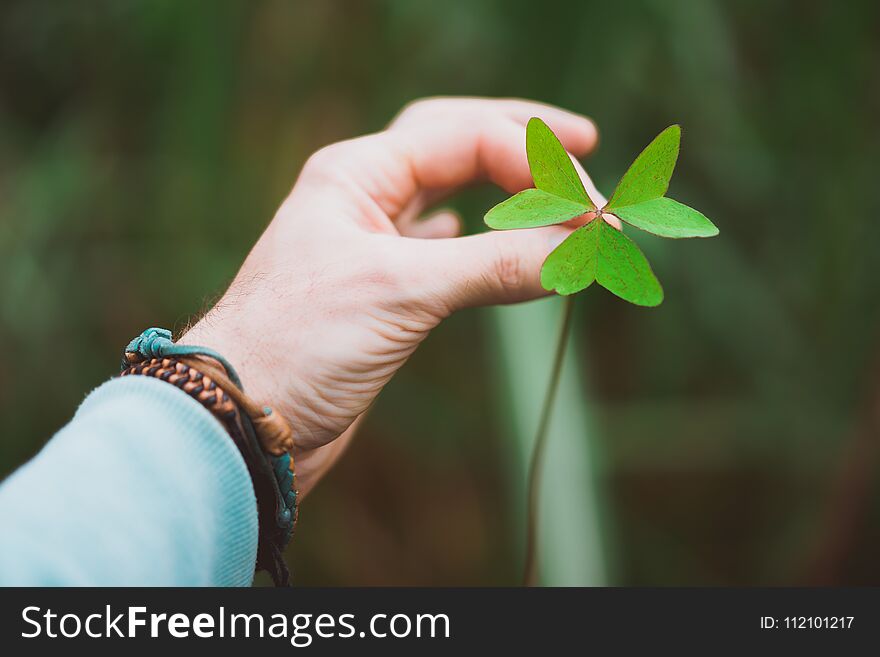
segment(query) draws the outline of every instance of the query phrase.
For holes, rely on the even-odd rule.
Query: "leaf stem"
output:
[[[565,297],[563,315],[550,377],[542,409],[530,460],[527,487],[527,516],[526,545],[523,580],[523,586],[537,586],[538,574],[537,570],[538,513],[542,467],[550,420],[561,377],[562,368],[573,317],[574,295]]]

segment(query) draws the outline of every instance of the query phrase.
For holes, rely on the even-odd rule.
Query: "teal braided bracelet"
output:
[[[229,377],[238,388],[243,391],[243,387],[236,371],[226,359],[216,351],[209,348],[187,345],[180,345],[173,342],[171,331],[163,328],[153,327],[145,330],[138,336],[129,342],[124,351],[121,369],[126,369],[131,363],[128,354],[135,354],[141,360],[153,358],[158,358],[182,356],[205,356],[217,361],[223,366]]]

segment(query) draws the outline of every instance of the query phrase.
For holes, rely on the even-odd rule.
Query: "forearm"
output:
[[[257,509],[250,478],[240,454],[218,421],[195,401],[169,384],[139,376],[109,381],[86,398],[72,422],[59,432],[32,461],[18,470],[0,486],[0,584],[85,585],[249,585],[252,579],[257,547]]]

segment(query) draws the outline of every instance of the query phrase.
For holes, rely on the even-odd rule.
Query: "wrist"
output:
[[[327,470],[331,461],[335,461],[342,445],[328,445],[335,437],[322,435],[318,438],[312,424],[307,422],[303,416],[311,413],[309,402],[297,402],[291,391],[292,386],[278,378],[273,371],[274,358],[266,353],[266,341],[254,337],[261,335],[257,326],[252,329],[233,323],[230,318],[222,316],[220,309],[214,309],[204,318],[188,329],[176,342],[181,345],[207,347],[223,355],[237,371],[244,389],[248,395],[270,406],[286,420],[292,428],[294,444],[293,452],[297,467],[297,482],[300,499],[304,498]]]
[[[277,400],[269,392],[274,387],[267,383],[269,374],[265,358],[259,356],[252,347],[253,335],[244,328],[237,328],[235,324],[220,316],[215,309],[210,314],[191,327],[175,341],[180,345],[206,347],[222,354],[235,369],[245,392],[275,409]]]

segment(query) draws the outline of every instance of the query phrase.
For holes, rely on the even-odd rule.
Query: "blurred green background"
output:
[[[877,474],[880,434],[880,212],[877,155],[880,150],[880,5],[875,2],[668,2],[399,1],[289,2],[112,1],[71,3],[5,0],[0,9],[0,477],[34,454],[70,416],[87,391],[114,373],[121,345],[147,325],[180,326],[221,292],[315,148],[381,127],[409,100],[440,94],[530,97],[592,115],[600,127],[603,142],[586,166],[606,194],[637,152],[668,123],[684,125],[683,149],[670,194],[706,212],[722,230],[717,240],[677,242],[636,234],[666,289],[667,300],[656,310],[635,309],[597,288],[579,297],[570,383],[559,412],[578,415],[553,439],[585,459],[574,464],[595,496],[556,490],[544,506],[556,518],[543,543],[566,542],[573,548],[555,563],[558,582],[629,584],[880,584],[880,486]],[[543,357],[528,371],[529,348],[555,340],[555,306],[541,301],[529,312],[546,320],[531,333],[512,326],[517,316],[474,310],[442,324],[384,392],[353,448],[307,501],[290,557],[299,584],[512,584],[518,582],[523,520],[523,440],[534,428],[515,421],[517,396],[539,395],[544,385]],[[456,199],[471,232],[502,192],[484,186]],[[598,548],[564,532],[585,517],[596,518]],[[585,574],[579,556],[596,566]]]

